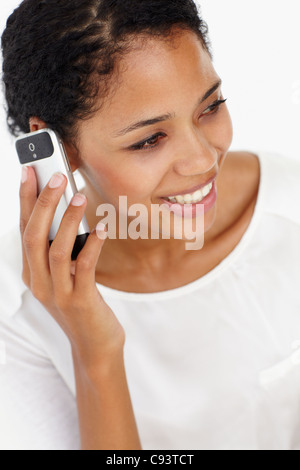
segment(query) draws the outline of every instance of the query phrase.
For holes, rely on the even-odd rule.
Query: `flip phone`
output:
[[[48,182],[53,173],[58,172],[63,173],[66,177],[68,181],[65,191],[58,204],[48,237],[50,247],[56,235],[60,225],[63,216],[74,194],[78,192],[76,185],[64,147],[62,140],[56,131],[47,128],[18,137],[15,142],[16,151],[21,165],[32,166],[36,174],[39,194]],[[85,216],[83,216],[79,226],[71,257],[72,260],[76,260],[79,253],[83,247],[90,233],[89,227]]]

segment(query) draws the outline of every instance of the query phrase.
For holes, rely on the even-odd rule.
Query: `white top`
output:
[[[216,267],[198,280],[179,288],[163,292],[139,294],[122,292],[98,284],[99,290],[118,318],[126,331],[125,363],[129,387],[143,449],[207,449],[259,450],[300,449],[300,182],[300,161],[264,152],[258,154],[261,170],[260,187],[255,211],[248,229],[235,249]],[[21,277],[22,263],[19,231],[18,226],[0,238],[0,388],[0,449],[80,449],[71,349],[65,334],[23,283]]]

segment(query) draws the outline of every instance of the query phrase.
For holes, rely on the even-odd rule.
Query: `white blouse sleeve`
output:
[[[8,322],[2,319],[0,311],[0,444],[0,450],[73,450],[80,449],[80,443],[77,418],[76,400],[53,364],[39,348],[30,342],[22,330],[22,326],[18,326],[17,322]]]
[[[70,345],[60,328],[48,313],[34,297],[22,281],[22,255],[19,228],[16,226],[0,237],[0,450],[71,450],[80,448],[72,357],[70,353]]]

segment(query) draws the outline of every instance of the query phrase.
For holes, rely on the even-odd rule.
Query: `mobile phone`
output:
[[[53,173],[58,172],[63,173],[67,178],[68,182],[65,191],[58,204],[48,237],[50,247],[56,235],[60,225],[63,216],[74,194],[78,192],[76,184],[62,140],[57,132],[51,129],[48,128],[26,134],[19,137],[15,140],[15,147],[21,166],[32,166],[36,174],[39,194],[48,182]],[[89,235],[90,231],[85,215],[83,217],[79,226],[71,257],[72,260],[76,260],[79,253],[83,247]]]

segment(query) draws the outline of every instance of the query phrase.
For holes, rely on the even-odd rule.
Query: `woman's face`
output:
[[[165,196],[186,194],[209,180],[218,173],[232,141],[232,123],[225,103],[215,110],[211,106],[218,100],[224,99],[219,85],[202,103],[202,98],[220,79],[213,67],[210,57],[195,34],[191,32],[183,32],[176,40],[176,49],[158,39],[150,39],[124,56],[119,65],[119,78],[118,85],[104,105],[90,120],[80,122],[78,146],[81,160],[80,171],[89,181],[97,195],[98,204],[106,203],[111,204],[119,211],[119,196],[127,196],[128,207],[136,203],[143,204],[151,214],[151,204],[162,204]],[[214,221],[216,210],[215,206],[205,213],[205,232],[209,229]],[[153,121],[130,130],[128,128],[141,121]],[[178,216],[171,214],[171,219]]]

